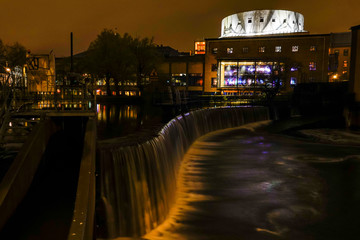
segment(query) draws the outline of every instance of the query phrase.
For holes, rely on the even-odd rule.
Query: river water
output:
[[[272,134],[267,131],[253,131],[252,126],[242,127],[219,131],[205,135],[195,142],[185,156],[180,170],[176,202],[165,222],[142,238],[160,240],[177,239],[181,240],[198,239],[343,239],[358,239],[360,207],[360,146],[318,143],[277,134]]]
[[[176,113],[174,109],[170,108],[151,106],[147,106],[139,104],[97,104],[97,131],[98,139],[101,140],[112,138],[120,137],[135,133],[144,129],[150,129],[154,126],[163,125],[173,117]]]

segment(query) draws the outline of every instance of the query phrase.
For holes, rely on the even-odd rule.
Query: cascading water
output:
[[[199,137],[212,131],[232,127],[236,127],[247,123],[269,119],[268,109],[263,107],[231,107],[225,108],[202,109],[181,115],[173,119],[156,134],[141,142],[130,142],[126,140],[99,145],[100,171],[100,187],[101,201],[105,208],[107,236],[101,236],[110,238],[121,237],[134,237],[141,236],[155,228],[164,221],[175,199],[177,174],[183,157],[190,145]]]

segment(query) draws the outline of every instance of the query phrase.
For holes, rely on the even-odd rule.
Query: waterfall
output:
[[[183,157],[189,147],[198,137],[215,130],[239,126],[247,123],[269,119],[268,109],[264,107],[226,107],[222,108],[201,109],[177,116],[168,123],[156,134],[140,141],[130,141],[126,139],[105,144],[100,144],[98,148],[100,167],[100,200],[104,206],[105,212],[107,235],[102,237],[114,238],[119,237],[139,237],[152,230],[164,221],[175,199],[177,174]]]

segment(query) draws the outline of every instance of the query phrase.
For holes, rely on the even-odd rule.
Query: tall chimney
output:
[[[71,61],[70,72],[73,72],[73,33],[72,31],[70,35],[71,49]]]

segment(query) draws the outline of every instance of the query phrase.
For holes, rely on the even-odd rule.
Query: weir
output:
[[[111,238],[120,237],[139,237],[152,230],[165,220],[175,199],[177,175],[183,157],[190,145],[198,138],[207,133],[221,129],[240,126],[248,123],[270,119],[268,109],[264,107],[234,107],[230,108],[221,108],[203,109],[180,115],[172,120],[159,131],[145,138],[135,139],[120,139],[113,141],[104,141],[98,145],[98,154],[100,169],[100,191],[97,204],[98,212],[97,224],[99,227],[97,237]]]

